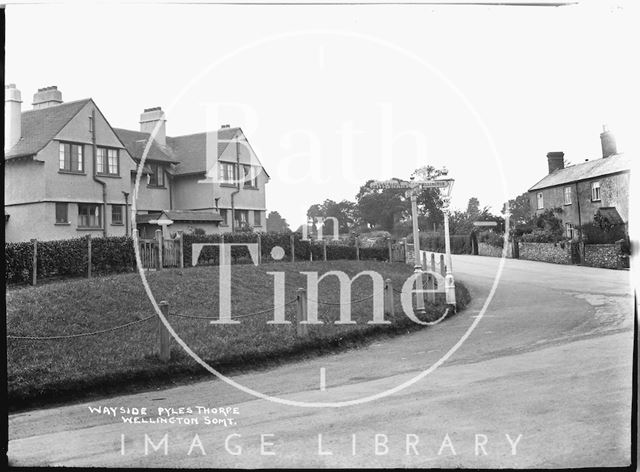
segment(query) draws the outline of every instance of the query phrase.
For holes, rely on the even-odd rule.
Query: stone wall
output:
[[[503,249],[483,242],[478,242],[478,255],[483,256],[498,257],[502,257]],[[512,250],[512,244],[510,241],[508,244],[506,256],[508,258],[512,258],[513,251]]]
[[[596,267],[615,269],[623,267],[621,256],[621,248],[620,244],[612,244],[584,245],[584,265]]]
[[[546,262],[561,264],[572,264],[570,243],[541,243],[519,242],[519,258],[522,259]]]

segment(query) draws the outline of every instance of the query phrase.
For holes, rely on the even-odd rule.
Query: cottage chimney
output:
[[[21,94],[14,84],[5,85],[5,141],[4,150],[6,151],[12,148],[21,138]]]
[[[165,114],[161,109],[161,107],[146,108],[140,117],[140,131],[152,134],[159,122],[160,123],[154,137],[156,142],[162,145],[166,145],[166,124]]]
[[[33,101],[33,109],[40,109],[58,105],[63,103],[61,91],[57,90],[57,86],[50,86],[48,87],[40,88],[37,93],[34,94]]]
[[[602,150],[602,157],[606,158],[617,154],[617,148],[616,144],[615,139],[612,133],[608,130],[606,125],[603,125],[603,131],[600,135],[601,144]]]
[[[564,169],[564,152],[547,152],[548,168],[549,174],[550,174],[559,169]]]

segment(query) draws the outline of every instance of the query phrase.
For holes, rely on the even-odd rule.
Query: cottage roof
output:
[[[85,105],[92,101],[91,99],[85,99],[81,100],[69,102],[44,108],[25,111],[21,113],[21,126],[22,136],[18,142],[10,149],[5,154],[5,160],[21,157],[35,155],[45,147],[69,122]]]
[[[629,157],[624,154],[617,154],[606,158],[602,158],[566,167],[562,169],[558,169],[546,176],[528,190],[532,191],[588,179],[630,170],[631,166],[631,161]]]

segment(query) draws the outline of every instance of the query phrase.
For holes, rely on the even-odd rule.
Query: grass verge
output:
[[[162,364],[154,354],[157,327],[155,318],[120,330],[92,336],[58,340],[35,340],[7,339],[9,409],[13,411],[43,405],[175,384],[210,375],[190,357],[172,339],[171,360]],[[319,319],[325,321],[324,325],[311,326],[308,337],[299,338],[291,325],[267,325],[272,313],[243,318],[239,325],[212,325],[206,320],[170,316],[169,320],[178,334],[196,353],[213,367],[226,374],[278,364],[292,357],[311,356],[366,344],[374,338],[402,333],[422,328],[404,315],[396,292],[394,317],[386,316],[391,325],[367,325],[372,316],[372,299],[352,305],[352,315],[355,325],[337,325],[332,322],[339,318],[339,306],[318,305]],[[154,313],[138,274],[122,274],[106,277],[80,280],[7,291],[7,334],[21,336],[60,336],[102,330],[148,317]],[[368,261],[333,261],[329,263],[319,262],[279,263],[258,266],[239,265],[232,268],[232,316],[254,313],[273,305],[273,277],[266,272],[285,272],[285,302],[294,299],[296,288],[306,286],[305,271],[316,271],[321,274],[331,270],[340,270],[352,277],[363,270],[373,270],[392,280],[394,287],[399,290],[413,270],[407,265]],[[214,317],[218,312],[218,267],[197,267],[186,270],[169,270],[148,274],[148,281],[156,299],[170,301],[170,312],[188,316]],[[319,301],[333,303],[339,302],[337,277],[327,277],[319,285]],[[351,300],[359,300],[372,294],[372,283],[368,277],[360,277],[353,282]],[[429,306],[424,319],[433,320],[442,316],[445,306],[440,302]],[[470,301],[469,293],[461,283],[455,287],[460,310]],[[295,310],[295,303],[285,307],[286,319],[290,320]]]

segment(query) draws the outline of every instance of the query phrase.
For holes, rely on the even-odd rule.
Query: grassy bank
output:
[[[153,355],[156,336],[156,320],[150,319],[120,330],[70,339],[37,340],[7,339],[9,408],[13,410],[47,403],[163,385],[205,375],[205,371],[173,341],[170,362],[162,363]],[[403,315],[398,294],[394,294],[396,313],[392,325],[366,325],[372,315],[372,299],[352,305],[352,318],[357,325],[337,325],[330,323],[339,317],[339,306],[319,305],[319,318],[328,323],[311,327],[308,337],[299,338],[291,325],[267,325],[272,313],[242,318],[239,325],[212,325],[206,320],[170,316],[172,326],[187,344],[212,366],[226,373],[278,363],[291,356],[310,355],[363,344],[372,337],[421,328]],[[138,274],[124,274],[88,280],[84,279],[7,291],[7,333],[19,336],[57,336],[98,331],[145,318],[154,314]],[[391,280],[397,290],[412,272],[408,265],[379,262],[334,261],[330,263],[309,262],[235,266],[232,271],[232,312],[234,317],[257,312],[273,306],[273,277],[266,272],[277,271],[286,272],[285,302],[294,299],[296,288],[306,286],[306,278],[299,272],[340,270],[352,276],[363,270],[375,270]],[[170,301],[170,311],[184,316],[211,317],[218,314],[218,267],[199,267],[186,270],[170,270],[148,274],[149,285],[157,299]],[[318,299],[324,302],[339,302],[338,283],[334,276],[321,281]],[[359,300],[372,294],[372,285],[368,277],[359,277],[352,286],[352,300]],[[434,320],[444,312],[442,303],[429,307],[425,319]],[[468,291],[461,285],[457,288],[460,305],[464,306],[469,300]],[[295,303],[285,308],[286,318],[290,320],[295,310]]]

